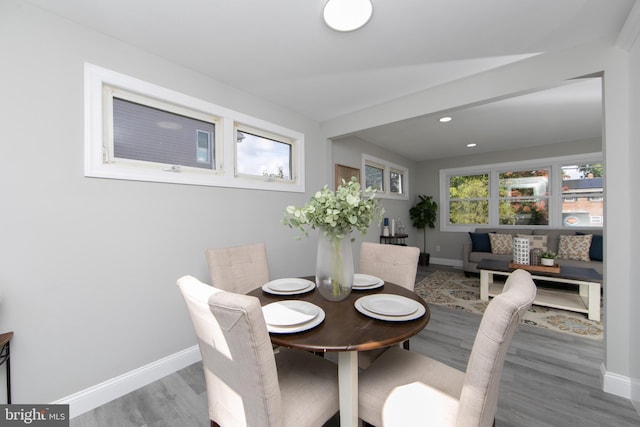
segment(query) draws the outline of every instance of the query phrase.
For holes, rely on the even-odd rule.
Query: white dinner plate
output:
[[[366,290],[378,288],[384,285],[384,281],[377,277],[369,275],[357,273],[358,274],[354,274],[354,278],[353,289],[358,290]]]
[[[269,304],[263,307],[263,312],[267,325],[267,330],[271,333],[294,333],[304,331],[313,328],[322,323],[325,318],[325,313],[323,309],[309,302],[297,300],[286,300]],[[283,314],[282,308],[298,312],[298,314],[291,313],[284,315],[284,319],[282,318]],[[307,320],[300,323],[292,323],[307,317]],[[273,304],[280,304],[281,306],[274,309]],[[271,322],[282,323],[277,325],[268,323]],[[285,319],[289,316],[289,321]],[[278,315],[273,316],[274,312]]]
[[[426,313],[425,307],[421,304],[408,298],[390,294],[376,294],[362,297],[355,301],[354,306],[359,312],[369,317],[381,320],[392,321],[405,321],[417,319]],[[406,308],[402,311],[409,311],[414,310],[410,313],[405,315],[387,315],[368,310],[363,304],[363,301],[367,305],[372,305],[366,303],[373,297],[390,297],[388,296],[403,298],[415,304],[410,308]],[[380,310],[377,304],[374,305],[378,311],[388,311],[389,308]],[[406,305],[411,305],[410,303]]]
[[[315,283],[306,279],[296,278],[284,278],[282,279],[278,279],[265,283],[262,287],[263,291],[271,294],[282,295],[293,295],[307,292],[315,288]]]
[[[388,316],[405,316],[414,313],[417,309],[418,303],[411,299],[399,295],[389,294],[374,294],[376,295],[371,295],[367,298],[363,298],[361,303],[364,308],[371,312]]]
[[[318,314],[318,307],[311,303],[305,301],[295,300],[290,300],[286,301],[280,301],[268,304],[262,308],[263,313],[265,320],[268,325],[279,326],[293,326],[308,322],[314,319]]]

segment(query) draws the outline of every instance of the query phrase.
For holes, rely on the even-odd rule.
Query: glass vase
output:
[[[327,235],[321,231],[318,238],[318,244],[316,266],[316,274],[315,279],[318,290],[325,299],[332,301],[340,301],[344,299],[351,293],[354,277],[354,268],[352,250],[352,243],[349,234],[339,237],[331,234]]]

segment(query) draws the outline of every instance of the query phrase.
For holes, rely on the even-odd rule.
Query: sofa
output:
[[[510,229],[478,228],[473,232],[469,233],[468,241],[463,246],[463,268],[466,276],[472,273],[478,274],[477,264],[484,259],[493,259],[509,261],[513,258],[512,254],[491,246],[492,239],[496,242],[500,236],[489,236],[490,233],[509,235],[513,237],[524,236],[542,236],[540,237],[527,237],[536,241],[538,246],[543,240],[546,235],[546,250],[554,252],[559,255],[564,255],[563,259],[557,256],[556,263],[561,266],[571,266],[592,268],[603,275],[603,251],[602,228],[574,228],[552,229]],[[576,255],[566,249],[571,242],[580,242],[583,238],[588,240],[587,235],[591,235],[591,241],[587,250],[589,254],[583,252]],[[559,254],[561,236],[568,236],[562,238],[564,251]],[[496,249],[499,253],[494,253],[491,249]],[[571,236],[582,236],[576,238]]]

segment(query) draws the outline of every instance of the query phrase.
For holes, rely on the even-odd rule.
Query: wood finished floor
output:
[[[600,391],[600,368],[603,358],[603,342],[563,334],[521,324],[515,335],[505,362],[496,421],[496,427],[567,427],[640,426],[640,416],[628,400]],[[70,427],[123,427],[134,426],[157,427],[208,427],[206,393],[201,364],[197,363],[71,420]],[[432,316],[427,328],[411,340],[412,350],[429,356],[464,371],[480,319],[479,315],[431,305]],[[417,281],[429,275],[436,267],[420,268]],[[334,418],[325,427],[336,427],[340,424]]]

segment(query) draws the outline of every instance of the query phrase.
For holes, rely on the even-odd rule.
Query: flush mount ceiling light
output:
[[[475,147],[478,145],[475,143],[469,143],[465,146],[471,148],[473,147]]]
[[[332,29],[336,31],[347,32],[357,30],[366,24],[371,19],[373,8],[370,0],[328,0],[324,7],[323,16],[325,23]]]
[[[444,116],[439,119],[439,122],[444,123],[446,123],[452,121],[452,117],[448,116]]]

